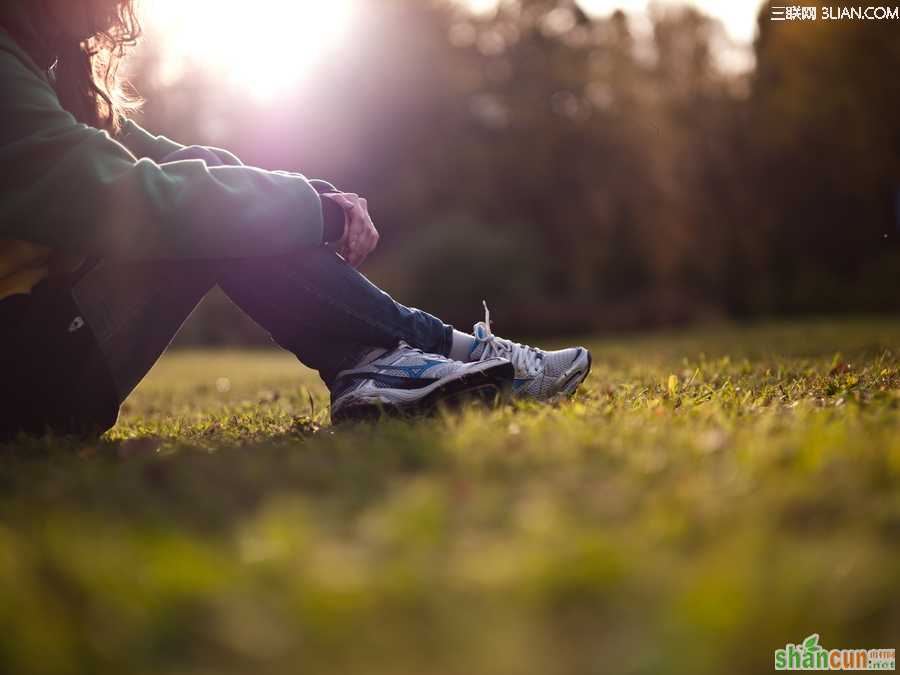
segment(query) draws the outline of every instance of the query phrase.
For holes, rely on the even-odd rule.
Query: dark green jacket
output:
[[[17,240],[43,246],[64,254],[122,258],[220,258],[277,255],[296,247],[321,244],[323,222],[320,196],[304,176],[241,166],[208,167],[203,161],[157,162],[181,146],[163,137],[153,136],[129,121],[115,140],[108,133],[79,123],[61,106],[47,75],[7,33],[0,29],[0,175],[4,176],[0,190],[0,256],[3,241]]]

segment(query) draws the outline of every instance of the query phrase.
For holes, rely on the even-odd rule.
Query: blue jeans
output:
[[[71,313],[52,323],[60,332],[60,344],[50,340],[54,353],[65,353],[82,320],[94,339],[98,359],[106,373],[79,370],[75,379],[110,380],[114,391],[104,399],[115,402],[115,412],[107,411],[96,424],[76,425],[77,429],[107,427],[114,423],[118,407],[156,362],[201,299],[217,284],[238,307],[268,331],[277,344],[296,355],[301,362],[318,371],[330,389],[338,372],[353,365],[372,347],[392,348],[401,340],[427,352],[449,355],[453,329],[434,316],[396,302],[326,246],[296,250],[280,257],[215,260],[98,261],[83,268],[70,287],[58,292],[71,295],[73,302],[53,297],[56,292],[43,287],[25,302],[22,316],[29,317],[28,302],[35,304],[30,315],[48,313],[37,305],[48,301],[57,313]],[[61,402],[55,418],[79,422],[76,409],[93,384],[74,382],[67,386],[75,392],[69,404]],[[191,147],[171,155],[165,161],[200,159],[212,165],[223,162],[206,148]],[[16,321],[22,331],[28,332],[29,320]],[[62,390],[58,383],[46,382],[46,390]],[[22,334],[19,344],[28,345],[31,337]],[[48,326],[42,315],[35,325]],[[46,419],[46,426],[54,427],[54,419]],[[52,411],[53,404],[37,407]]]

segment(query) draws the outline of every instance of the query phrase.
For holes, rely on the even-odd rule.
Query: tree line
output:
[[[448,0],[360,0],[360,30],[348,47],[311,74],[303,88],[265,107],[193,67],[165,85],[157,75],[164,55],[151,35],[132,64],[132,78],[148,99],[143,123],[178,140],[227,146],[249,163],[327,178],[343,188],[366,195],[382,234],[382,246],[365,273],[405,301],[427,308],[464,327],[478,318],[481,298],[487,299],[505,332],[550,333],[668,324],[712,317],[897,310],[896,284],[900,259],[900,79],[900,27],[889,21],[771,22],[768,4],[760,8],[751,70],[735,70],[722,58],[727,40],[722,24],[692,7],[653,7],[642,30],[622,12],[592,17],[568,0],[502,1],[495,13],[472,15]],[[231,315],[222,302],[212,301],[192,327],[196,340],[217,340]]]

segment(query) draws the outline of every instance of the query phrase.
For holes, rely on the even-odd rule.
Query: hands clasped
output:
[[[343,238],[331,245],[337,253],[355,268],[359,267],[377,246],[380,236],[368,211],[367,200],[354,193],[329,193],[321,195],[323,199],[331,199],[344,209],[346,221]]]

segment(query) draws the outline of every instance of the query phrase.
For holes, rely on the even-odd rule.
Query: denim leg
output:
[[[361,353],[376,347],[391,348],[401,339],[426,352],[448,355],[451,347],[453,329],[428,313],[398,303],[325,246],[274,259],[249,259],[226,262],[219,267],[218,283],[228,296],[252,318],[269,331],[279,345],[292,352],[305,364],[319,371],[329,389],[337,372],[355,364]],[[192,146],[174,153],[162,161],[201,159],[211,166],[240,161],[232,156],[199,146]]]
[[[453,328],[424,311],[402,305],[376,286],[331,250],[321,247],[280,258],[239,260],[223,268],[218,278],[219,285],[234,302],[268,331],[279,345],[295,354],[306,365],[317,370],[330,388],[337,373],[355,364],[362,353],[375,347],[392,348],[401,340],[428,353],[449,354]]]
[[[401,339],[424,351],[448,355],[452,338],[452,328],[429,314],[397,303],[334,253],[322,246],[285,257],[226,261],[157,261],[142,263],[100,262],[74,285],[72,294],[106,359],[120,402],[125,399],[159,358],[202,298],[218,283],[235,304],[271,334],[275,342],[292,353],[307,366],[318,371],[329,389],[337,373],[355,364],[363,353],[375,347],[392,348]]]
[[[354,364],[362,353],[374,347],[392,348],[400,339],[427,352],[449,355],[453,328],[428,313],[399,304],[325,246],[273,258],[204,261],[180,260],[137,262],[102,261],[86,273],[73,285],[73,295],[106,358],[120,400],[124,400],[168,346],[193,309],[212,287],[217,283],[240,308],[270,333],[275,341],[319,373],[330,388],[337,373]],[[210,163],[223,163],[208,149],[193,147],[170,156],[165,160],[202,159]]]

